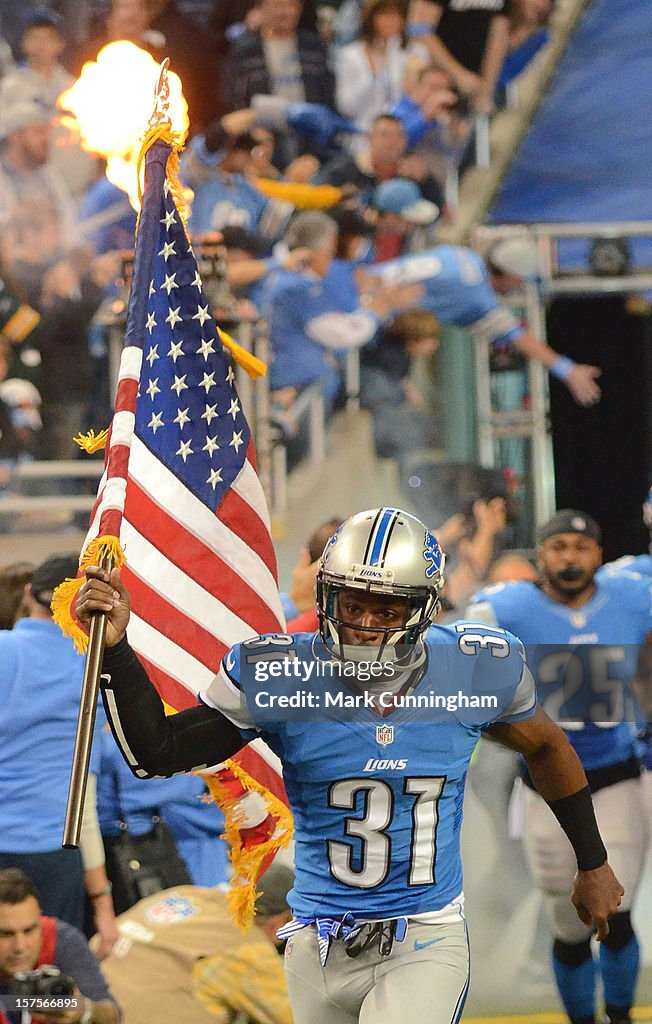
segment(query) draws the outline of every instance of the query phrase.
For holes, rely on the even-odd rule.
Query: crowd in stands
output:
[[[316,7],[312,0],[241,0],[189,3],[160,0],[119,0],[0,6],[0,277],[3,287],[0,304],[0,417],[3,423],[0,456],[0,490],[12,491],[12,468],[24,458],[75,458],[74,434],[91,426],[104,426],[110,416],[107,355],[110,312],[120,284],[124,255],[132,249],[136,218],[125,193],[106,179],[102,161],[85,150],[56,101],[106,43],[127,39],[159,60],[166,55],[182,79],[190,116],[190,140],[182,161],[182,179],[194,192],[190,229],[194,242],[221,241],[234,315],[268,319],[271,333],[271,385],[280,436],[301,433],[286,414],[300,390],[316,383],[324,389],[330,409],[341,401],[343,356],[350,347],[362,350],[364,403],[373,412],[382,373],[401,382],[393,397],[405,428],[392,440],[376,436],[378,453],[398,458],[408,443],[431,444],[433,429],[428,410],[409,383],[410,362],[429,347],[391,326],[404,310],[419,312],[423,283],[373,281],[365,269],[433,246],[438,224],[455,216],[445,192],[446,170],[466,159],[473,113],[492,111],[509,80],[544,41],[551,0],[515,0],[463,12],[440,0],[348,0],[336,7]]]

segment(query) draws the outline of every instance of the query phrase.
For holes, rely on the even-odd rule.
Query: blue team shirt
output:
[[[484,589],[474,597],[466,613],[470,618],[497,624],[517,635],[526,644],[528,663],[537,683],[539,701],[554,720],[564,727],[585,768],[591,770],[627,760],[637,752],[634,703],[628,685],[635,672],[640,645],[652,627],[652,593],[649,581],[615,574],[601,574],[591,598],[580,608],[570,608],[546,596],[535,584],[528,582],[501,583]],[[572,667],[568,666],[570,645],[577,656]]]
[[[460,895],[463,881],[459,846],[465,779],[470,758],[483,729],[498,719],[507,722],[531,716],[535,709],[534,682],[524,666],[521,644],[504,631],[473,629],[469,640],[463,624],[429,629],[425,670],[409,695],[472,693],[496,696],[497,708],[428,711],[399,707],[383,715],[368,707],[346,712],[309,711],[281,713],[258,706],[271,693],[288,696],[300,689],[325,699],[325,693],[351,699],[362,692],[337,678],[300,681],[277,677],[266,683],[255,681],[256,665],[275,662],[324,664],[332,660],[316,634],[257,638],[234,647],[224,659],[220,673],[201,698],[233,718],[247,739],[260,734],[282,760],[284,780],[295,821],[295,884],[288,900],[295,917],[341,916],[351,911],[356,917],[381,918],[442,910]],[[240,713],[233,711],[233,695],[240,700]],[[496,644],[495,652],[481,643]],[[243,729],[243,716],[252,726]]]
[[[419,282],[423,284],[424,293],[418,304],[433,313],[442,322],[468,328],[475,337],[499,345],[511,344],[523,334],[523,330],[509,310],[500,304],[490,282],[487,269],[481,257],[470,248],[447,245],[441,245],[415,255],[408,255],[368,267],[369,271],[381,277],[387,284],[411,284]]]
[[[11,853],[49,852],[61,846],[85,659],[75,651],[72,640],[65,637],[53,621],[27,618],[20,620],[12,630],[0,632],[0,821],[0,851]],[[91,759],[90,770],[98,775],[100,766],[100,730],[105,721],[102,708],[98,707]]]
[[[602,579],[608,574],[622,571],[635,573],[645,577],[652,577],[652,554],[631,555],[627,555],[620,558],[613,562],[602,565],[598,571],[597,578]]]

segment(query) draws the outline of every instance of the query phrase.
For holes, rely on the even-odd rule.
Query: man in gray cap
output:
[[[0,113],[0,225],[4,226],[11,222],[19,206],[24,208],[28,204],[49,208],[48,212],[56,219],[61,249],[69,248],[75,241],[76,207],[65,181],[51,165],[51,110],[34,98],[18,98],[3,103]]]
[[[554,937],[553,967],[560,996],[572,1024],[594,1024],[596,975],[601,974],[606,1007],[605,1020],[613,1024],[630,1024],[639,960],[639,949],[630,914],[645,856],[645,809],[630,683],[635,673],[642,644],[648,652],[652,640],[651,581],[634,573],[596,573],[602,562],[601,531],[596,521],[582,511],[566,509],[558,511],[538,532],[537,558],[540,580],[536,583],[525,581],[489,586],[474,597],[466,617],[515,632],[528,646],[528,662],[537,681],[539,699],[545,710],[564,728],[585,769],[600,828],[611,862],[626,891],[619,912],[610,920],[610,931],[600,944],[599,961],[594,963],[591,945],[591,928],[577,917],[568,895],[575,870],[571,847],[548,808],[534,790],[528,776],[524,775],[526,806],[525,845],[530,867],[548,909]]]

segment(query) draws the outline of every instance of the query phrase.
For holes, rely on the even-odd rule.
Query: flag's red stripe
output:
[[[141,654],[137,654],[150,679],[163,699],[173,708],[178,711],[197,706],[196,696],[161,669],[153,664]]]
[[[277,772],[255,749],[248,745],[235,755],[235,759],[244,769],[250,775],[287,805],[289,803],[282,778]]]
[[[253,436],[251,433],[248,448],[246,454],[246,458],[250,463],[257,474],[257,463],[255,447]]]
[[[276,557],[268,528],[251,506],[231,488],[225,496],[219,508],[218,513],[220,519],[233,532],[244,538],[250,547],[261,559],[276,580],[277,574]]]
[[[168,559],[213,596],[218,599],[245,623],[257,623],[252,632],[273,632],[279,630],[279,623],[274,613],[242,577],[199,539],[193,535],[163,509],[130,478],[124,517],[158,550],[164,552]],[[247,543],[249,538],[245,535],[244,539]]]
[[[139,382],[131,378],[124,378],[119,381],[116,393],[115,408],[115,412],[127,411],[130,412],[135,412]]]
[[[214,635],[170,603],[131,571],[128,564],[123,571],[124,582],[131,595],[133,610],[140,618],[210,669],[213,673],[217,672],[221,659],[228,650],[228,646],[220,642]]]

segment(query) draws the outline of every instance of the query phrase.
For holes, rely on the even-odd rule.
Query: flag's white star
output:
[[[203,355],[204,359],[207,361],[208,355],[215,352],[213,345],[213,339],[207,338],[209,339],[203,339],[198,349],[197,350],[197,354]]]
[[[165,289],[168,297],[172,289],[178,288],[178,284],[176,282],[176,272],[171,275],[166,275],[163,283],[160,287],[160,289]]]
[[[192,319],[196,319],[200,321],[200,326],[204,327],[203,326],[206,320],[210,319],[212,317],[208,311],[208,305],[203,307],[198,305],[197,309],[197,313],[193,315]]]
[[[180,306],[174,309],[170,308],[169,313],[165,320],[165,322],[170,324],[172,330],[177,323],[182,321],[182,318],[179,314]]]
[[[175,375],[174,382],[171,386],[171,390],[175,391],[178,397],[182,390],[188,389],[188,386],[185,382],[187,374],[180,377]]]
[[[148,297],[150,297],[155,294],[155,291],[154,280],[152,279],[149,286],[149,293]]]
[[[209,390],[213,387],[217,386],[214,379],[215,373],[208,374],[204,372],[202,381],[197,386],[204,387],[207,395]]]
[[[234,431],[231,441],[229,442],[229,446],[233,446],[238,453],[239,448],[244,442],[242,438],[242,431],[236,432]]]
[[[155,345],[150,347],[146,360],[149,364],[151,369],[153,362],[159,358],[157,350],[159,346]]]
[[[157,326],[155,318],[155,314],[153,312],[148,314],[146,325],[146,329],[149,330],[151,336],[153,328]]]
[[[177,411],[177,415],[174,419],[173,422],[178,424],[182,431],[186,423],[190,422],[190,418],[188,415],[189,408],[188,406],[185,410],[179,409]]]
[[[217,406],[215,405],[211,406],[207,405],[206,404],[204,413],[202,413],[201,418],[206,420],[209,426],[213,419],[218,417],[218,414],[216,410]]]
[[[167,354],[169,356],[173,359],[175,365],[177,358],[183,355],[183,340],[178,342],[171,342],[171,347]]]
[[[202,284],[201,278],[198,270],[196,270],[194,279],[192,283],[191,282],[191,287],[194,286],[201,290]]]
[[[180,441],[180,447],[175,454],[180,455],[185,463],[188,456],[194,453],[191,447],[191,439],[186,442]]]
[[[153,413],[150,421],[147,426],[152,429],[154,434],[156,433],[156,430],[164,425],[162,418],[162,413]]]
[[[226,380],[227,384],[232,384],[235,379],[235,375],[233,369],[230,364],[227,371]]]
[[[153,401],[156,394],[160,392],[160,388],[157,387],[159,378],[152,380],[150,378],[146,392],[150,397]]]
[[[213,452],[219,449],[219,445],[217,443],[217,436],[210,437],[206,434],[206,444],[203,446],[202,451],[206,451],[212,459]]]
[[[240,410],[240,407],[237,399],[231,399],[230,407],[228,411],[228,414],[232,415],[233,420],[235,421],[237,414]]]
[[[211,484],[213,491],[217,483],[222,481],[221,469],[217,469],[211,470],[208,480],[205,482]]]
[[[172,210],[167,212],[166,212],[165,216],[159,222],[165,224],[167,231],[172,225],[177,223],[176,219]]]
[[[163,185],[164,193],[165,197],[168,197],[170,191],[170,187],[169,182],[166,177]]]
[[[169,243],[165,242],[163,248],[157,255],[163,256],[166,261],[172,255],[176,255],[176,251],[174,246],[174,242]]]

